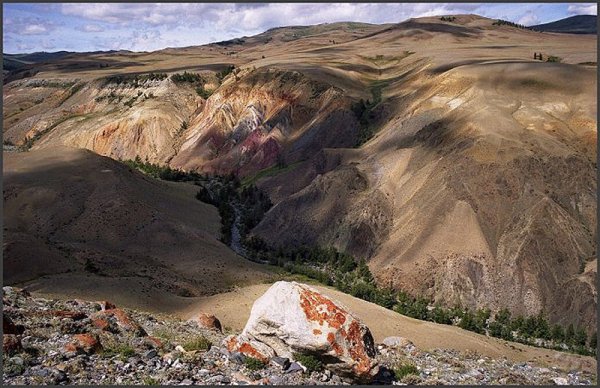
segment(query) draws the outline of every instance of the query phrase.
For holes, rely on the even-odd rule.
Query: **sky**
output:
[[[127,3],[43,3],[11,4],[3,3],[3,53],[49,52],[62,50],[73,51],[125,50],[140,51],[151,51],[169,47],[180,47],[205,44],[245,36],[255,35],[274,27],[293,25],[307,25],[345,21],[373,23],[397,23],[413,17],[471,13],[492,18],[508,20],[526,25],[540,24],[579,14],[597,14],[597,5],[593,3],[372,3]]]

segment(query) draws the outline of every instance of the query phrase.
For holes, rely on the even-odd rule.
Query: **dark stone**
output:
[[[241,353],[237,352],[235,352],[230,354],[229,359],[231,361],[238,364],[243,364],[246,358],[246,356]]]
[[[156,350],[152,349],[144,353],[144,358],[148,359],[152,359],[156,357],[157,357],[158,354]]]
[[[302,367],[302,366],[295,362],[292,362],[286,370],[285,373],[302,372],[305,370]]]
[[[290,366],[290,362],[288,358],[286,358],[277,356],[275,357],[274,357],[270,360],[273,364],[278,366],[285,370],[286,369]]]

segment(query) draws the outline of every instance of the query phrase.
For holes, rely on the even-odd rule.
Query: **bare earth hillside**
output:
[[[4,194],[4,283],[25,285],[33,291],[66,295],[74,293],[80,297],[92,299],[100,295],[131,306],[138,306],[155,311],[171,311],[186,303],[186,297],[212,294],[229,290],[232,286],[260,281],[269,271],[239,257],[217,239],[220,222],[216,209],[195,199],[196,190],[193,185],[157,181],[108,158],[96,155],[89,151],[63,147],[54,147],[25,153],[5,153],[3,162]]]
[[[242,261],[215,239],[218,223],[216,210],[193,200],[170,201],[178,190],[166,190],[121,166],[123,175],[100,172],[118,168],[103,157],[96,162],[111,165],[97,169],[91,153],[54,151],[60,146],[81,147],[115,159],[141,158],[187,170],[235,174],[253,180],[268,193],[274,205],[253,232],[274,247],[307,245],[333,246],[367,261],[379,284],[425,296],[443,304],[510,309],[513,314],[532,315],[542,311],[553,322],[595,328],[598,293],[596,285],[597,115],[596,35],[546,33],[493,24],[494,20],[472,15],[458,15],[451,23],[434,16],[381,26],[352,23],[273,29],[259,35],[209,45],[142,53],[119,52],[64,56],[44,64],[27,65],[32,77],[15,76],[4,86],[4,140],[32,151],[27,154],[5,154],[5,282],[27,282],[49,270],[38,258],[42,254],[54,263],[51,279],[36,279],[39,289],[58,291],[66,278],[127,284],[113,278],[81,272],[87,256],[121,280],[128,273],[143,285],[159,279],[156,265],[162,265],[160,280],[171,293],[184,288],[193,294],[214,293],[244,277],[254,280],[263,270]],[[196,83],[178,83],[168,76],[185,71],[202,74]],[[196,274],[211,270],[213,274],[233,274],[221,285]],[[109,205],[128,208],[119,219],[108,218]],[[165,72],[165,78],[130,81],[153,72]],[[533,60],[536,51],[556,62]],[[69,199],[59,206],[49,206],[62,196]],[[148,277],[140,277],[140,266],[148,270]],[[149,243],[155,257],[147,257]],[[109,77],[131,77],[122,82]]]

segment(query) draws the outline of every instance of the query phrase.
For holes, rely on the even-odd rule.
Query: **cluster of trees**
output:
[[[441,22],[442,21],[451,22],[455,21],[456,17],[455,16],[451,16],[445,17],[447,16],[444,16],[440,17]]]
[[[367,141],[374,135],[375,129],[372,123],[375,119],[374,109],[382,100],[382,94],[383,84],[376,84],[371,87],[372,101],[368,99],[365,101],[361,99],[351,105],[351,110],[355,115],[359,123],[359,130],[357,142],[357,147],[363,144]]]
[[[105,78],[105,84],[112,84],[123,85],[127,86],[138,87],[143,84],[147,81],[161,81],[167,78],[167,73],[154,73],[152,72],[147,74],[129,75],[117,75],[109,76]]]
[[[201,180],[206,178],[199,174],[194,172],[187,172],[177,169],[173,169],[166,165],[161,165],[148,162],[148,160],[142,161],[138,154],[134,160],[124,160],[123,162],[131,168],[133,169],[137,169],[155,178],[171,181],[194,181]]]
[[[502,26],[500,25],[505,25],[517,28],[526,29],[528,29],[528,27],[524,26],[524,25],[500,19],[497,19],[493,24],[493,25],[497,25]]]
[[[202,97],[202,98],[207,99],[212,95],[213,91],[211,90],[205,89],[203,85],[200,85],[195,88],[197,94]]]
[[[203,78],[200,74],[196,73],[189,73],[186,71],[183,73],[178,73],[171,75],[171,80],[176,83],[198,83],[203,82]]]
[[[195,73],[189,73],[185,71],[184,73],[176,73],[171,76],[171,80],[177,84],[187,83],[195,85],[195,90],[198,95],[205,99],[207,99],[212,95],[213,91],[204,88],[204,83],[206,82],[202,75]]]
[[[33,80],[26,83],[25,86],[29,88],[45,87],[50,88],[70,88],[76,84],[76,82],[74,81],[62,82],[57,81],[41,80]]]
[[[250,185],[242,186],[238,177],[233,174],[222,176],[215,176],[211,177],[210,182],[204,182],[196,195],[197,199],[203,202],[208,203],[218,208],[221,219],[221,241],[229,245],[231,241],[232,228],[235,221],[235,206],[240,213],[240,222],[238,226],[242,239],[246,236],[249,231],[257,225],[272,205],[267,195],[252,184]]]
[[[235,70],[235,66],[234,65],[230,65],[221,71],[216,73],[216,77],[218,78],[219,82],[221,82],[231,73]]]

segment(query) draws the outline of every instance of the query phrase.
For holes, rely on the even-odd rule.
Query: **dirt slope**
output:
[[[33,290],[69,295],[75,293],[88,298],[112,298],[121,302],[158,311],[185,300],[185,296],[208,295],[227,290],[235,284],[251,284],[264,278],[268,271],[237,256],[218,240],[220,220],[216,209],[195,199],[196,188],[191,184],[161,183],[108,158],[96,155],[88,151],[61,147],[23,153],[4,153],[4,244],[3,248],[4,284],[25,285]]]
[[[441,23],[433,17],[406,22],[345,45],[362,45],[367,41],[381,54],[371,57],[373,66],[381,69],[378,82],[384,84],[382,101],[371,120],[379,129],[378,135],[358,150],[326,150],[300,168],[258,181],[259,185],[280,199],[254,232],[276,245],[326,244],[370,259],[370,267],[382,285],[396,287],[450,305],[458,303],[472,307],[509,308],[515,314],[535,314],[541,310],[555,322],[579,324],[593,329],[596,321],[597,291],[593,283],[597,270],[591,263],[596,253],[596,71],[577,65],[536,62],[519,58],[521,50],[537,48],[541,34],[509,27],[494,29],[486,19],[460,16],[456,23]],[[374,44],[386,38],[402,39],[402,46],[418,53],[402,59],[389,55],[389,47]],[[565,38],[559,37],[546,43],[554,52],[577,57],[577,48],[566,54]],[[521,44],[492,51],[487,44],[504,36]],[[425,51],[429,57],[427,66],[414,57]],[[423,50],[410,42],[429,42]]]

